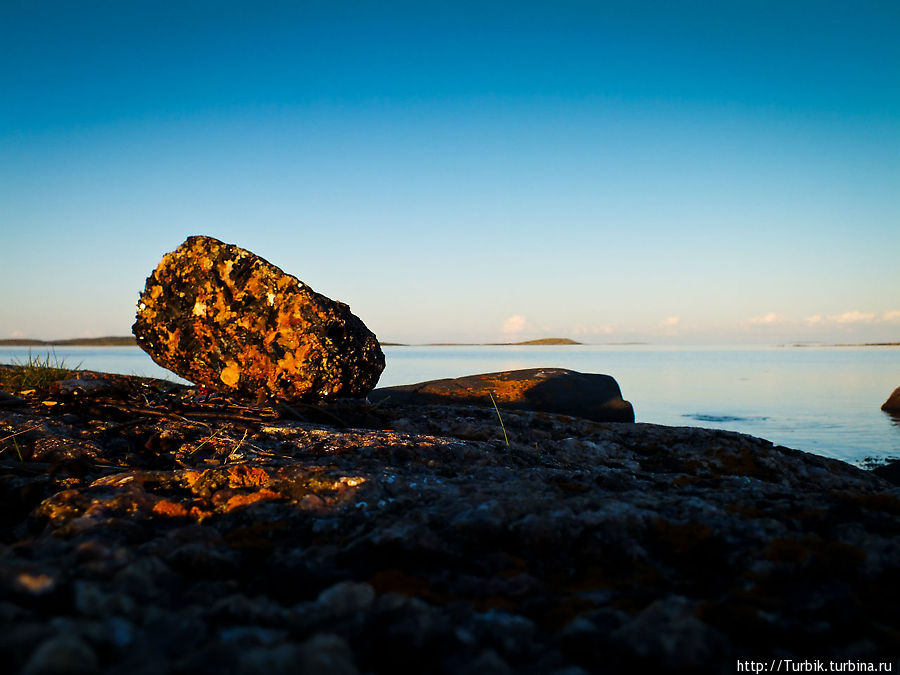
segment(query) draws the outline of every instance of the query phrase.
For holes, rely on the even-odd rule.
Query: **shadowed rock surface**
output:
[[[619,386],[613,377],[600,374],[587,374],[560,368],[534,368],[436,380],[409,385],[380,388],[370,393],[368,398],[373,401],[389,400],[395,404],[413,405],[452,404],[492,406],[489,392],[500,408],[564,414],[599,422],[634,422],[634,413],[630,402],[623,400]]]
[[[896,663],[900,621],[900,491],[872,474],[848,465],[735,433],[696,428],[604,423],[541,412],[507,410],[502,413],[511,444],[506,446],[492,406],[332,403],[273,407],[153,380],[80,372],[57,385],[18,395],[24,402],[0,411],[0,657],[9,672],[85,669],[108,673],[544,673],[735,672],[736,660],[814,659]]]
[[[897,387],[892,393],[882,406],[881,408],[883,411],[900,413],[900,387]]]
[[[138,345],[160,365],[194,383],[238,395],[282,401],[364,395],[374,387],[384,367],[384,357],[376,338],[347,306],[316,293],[305,284],[253,253],[210,237],[193,236],[174,251],[165,255],[147,282],[138,304],[137,319],[132,329]]]

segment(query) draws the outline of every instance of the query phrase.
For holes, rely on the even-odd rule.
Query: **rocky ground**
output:
[[[540,412],[503,411],[509,445],[492,407],[409,406],[351,401],[315,406],[266,408],[154,380],[84,374],[0,401],[0,658],[14,672],[187,673],[558,673],[631,672],[639,665],[671,672],[736,672],[737,660],[813,659],[895,663],[900,653],[900,489],[868,471],[738,434],[700,429],[595,422]]]

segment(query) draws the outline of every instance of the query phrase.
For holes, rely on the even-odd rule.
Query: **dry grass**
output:
[[[27,361],[23,362],[14,361],[10,366],[0,368],[0,389],[10,392],[19,392],[34,389],[41,389],[56,381],[74,376],[80,365],[70,369],[63,360],[58,359],[55,354],[48,352],[45,357],[35,356],[30,351]]]

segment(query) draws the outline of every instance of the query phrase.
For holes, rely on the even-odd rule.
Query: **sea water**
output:
[[[433,379],[522,368],[555,367],[612,375],[619,383],[624,397],[633,403],[637,422],[727,429],[765,438],[775,443],[855,463],[871,458],[900,457],[900,419],[882,412],[879,407],[900,383],[900,347],[663,347],[647,345],[574,345],[570,346],[438,346],[384,347],[387,365],[378,386],[389,386]],[[50,355],[70,367],[181,380],[158,366],[138,347],[56,347]],[[29,348],[0,347],[0,363],[28,361]],[[31,353],[44,359],[50,349],[32,348]]]

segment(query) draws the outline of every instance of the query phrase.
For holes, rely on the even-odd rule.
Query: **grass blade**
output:
[[[491,392],[488,392],[496,412],[502,428],[507,448],[509,446],[509,442],[506,430],[499,409],[495,400]]]

